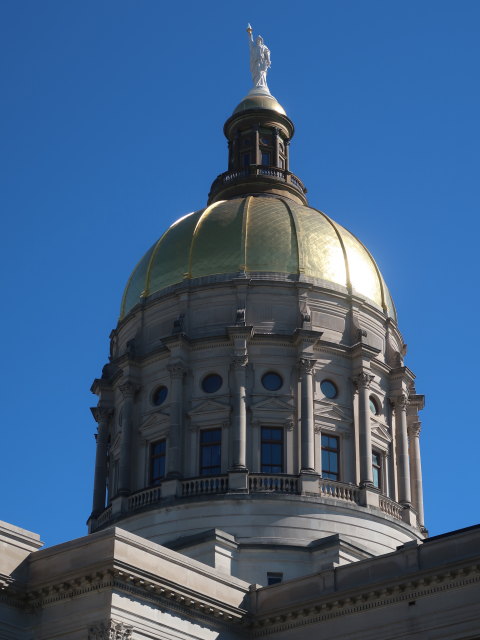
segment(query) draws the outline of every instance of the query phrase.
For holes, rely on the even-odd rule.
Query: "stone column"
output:
[[[92,517],[97,517],[105,508],[107,469],[108,435],[108,423],[113,411],[109,408],[99,406],[91,409],[93,415],[98,424],[98,430],[96,436],[96,451],[93,498],[92,511]]]
[[[280,135],[279,134],[279,129],[280,128],[276,127],[273,130],[273,140],[274,156],[272,164],[277,167],[280,167],[279,146]]]
[[[232,360],[233,384],[232,394],[233,402],[233,459],[231,467],[231,471],[242,471],[246,469],[246,388],[246,367],[248,360],[248,355],[235,356]]]
[[[408,426],[409,447],[411,475],[411,487],[413,502],[415,508],[417,512],[419,527],[424,528],[423,490],[419,436],[421,429],[421,422],[415,422]]]
[[[410,470],[408,444],[407,419],[407,411],[408,399],[405,394],[401,394],[393,399],[395,410],[396,425],[397,447],[397,466],[398,488],[398,502],[404,505],[409,505],[411,501],[410,476]]]
[[[178,362],[167,365],[170,375],[171,384],[170,392],[171,396],[170,407],[170,425],[167,456],[167,478],[179,478],[182,474],[181,445],[183,432],[183,379],[186,372],[186,369],[183,363]]]
[[[118,495],[123,496],[128,496],[131,491],[131,473],[132,451],[132,439],[133,423],[132,425],[134,396],[138,388],[134,383],[128,381],[119,387],[124,399],[122,421],[122,430],[120,448],[119,473],[119,482]]]
[[[311,359],[301,358],[299,364],[301,379],[301,472],[315,472],[314,457],[314,414],[313,391],[313,370],[316,360]]]
[[[363,372],[354,378],[354,382],[357,387],[359,395],[359,408],[358,412],[359,422],[360,474],[360,486],[373,486],[372,455],[372,446],[369,399],[370,385],[374,376],[365,372]]]

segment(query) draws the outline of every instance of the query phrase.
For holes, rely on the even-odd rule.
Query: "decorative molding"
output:
[[[254,404],[252,404],[250,408],[255,411],[287,411],[290,413],[294,410],[294,406],[290,404],[284,400],[276,396],[270,396],[261,400],[260,400]]]
[[[314,403],[315,415],[322,418],[329,418],[334,420],[341,421],[351,424],[353,420],[352,419],[351,410],[342,407],[334,403],[321,400],[315,400]]]
[[[400,409],[402,411],[406,411],[409,403],[408,397],[407,395],[402,393],[396,396],[393,396],[390,398],[391,402],[396,409]]]
[[[92,415],[97,423],[103,423],[109,420],[113,413],[113,409],[108,407],[101,406],[97,406],[91,408]]]
[[[293,431],[295,423],[291,420],[286,420],[284,424],[287,431]]]
[[[244,368],[248,363],[248,357],[247,353],[242,355],[236,355],[232,357],[231,362],[233,368]]]
[[[417,421],[419,422],[414,422],[408,425],[407,428],[407,432],[409,437],[419,437],[421,430],[421,422]]]
[[[88,633],[88,640],[130,640],[132,636],[133,627],[126,625],[122,622],[117,622],[113,620],[107,620],[109,621],[99,623],[89,628]]]
[[[169,372],[170,372],[170,376],[172,380],[177,379],[183,379],[183,377],[187,371],[187,367],[182,363],[180,362],[168,363],[166,367]]]
[[[359,389],[366,389],[370,388],[371,384],[374,379],[374,375],[365,373],[367,372],[362,371],[361,373],[351,379],[355,385]]]
[[[316,359],[300,358],[298,361],[299,371],[300,369],[301,374],[305,374],[310,375],[313,373],[315,365],[317,361]]]
[[[131,381],[128,381],[118,387],[125,399],[132,399],[139,389],[139,385],[136,384]]]

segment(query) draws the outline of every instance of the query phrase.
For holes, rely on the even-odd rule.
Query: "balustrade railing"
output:
[[[379,499],[379,506],[382,511],[387,514],[397,519],[402,519],[402,515],[403,507],[399,504],[386,496],[380,494]]]
[[[110,506],[105,509],[96,519],[95,526],[95,528],[98,528],[109,522],[112,516],[112,507]]]
[[[263,165],[251,165],[242,169],[224,172],[217,177],[212,184],[209,196],[213,196],[222,186],[234,183],[240,181],[246,177],[267,176],[278,179],[285,183],[290,184],[303,193],[307,193],[307,189],[299,178],[289,171],[275,167]]]
[[[359,489],[355,486],[340,482],[321,478],[319,481],[319,492],[322,497],[334,498],[336,499],[343,500],[359,504],[360,494]]]
[[[160,501],[161,497],[161,486],[155,486],[142,491],[136,493],[128,497],[128,511],[134,511],[136,510]]]
[[[298,478],[294,476],[270,475],[258,474],[249,474],[249,491],[253,493],[256,492],[275,492],[295,494],[299,492],[298,485]]]
[[[181,482],[181,493],[182,497],[201,495],[206,494],[225,493],[228,489],[228,476],[216,476],[214,477],[210,477],[198,478],[187,480]]]

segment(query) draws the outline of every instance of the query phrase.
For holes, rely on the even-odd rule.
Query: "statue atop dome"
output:
[[[263,89],[269,93],[269,91],[266,80],[267,72],[271,65],[270,52],[269,48],[264,44],[262,36],[258,35],[254,42],[252,34],[253,30],[250,24],[248,24],[247,29],[249,36],[250,58],[250,70],[252,75],[253,85],[254,88]]]

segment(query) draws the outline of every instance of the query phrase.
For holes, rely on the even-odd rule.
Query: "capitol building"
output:
[[[269,48],[248,29],[253,87],[223,124],[228,147],[226,170],[214,179],[203,207],[175,221],[139,260],[124,288],[118,324],[110,336],[110,357],[91,387],[98,400],[91,412],[97,424],[93,499],[87,536],[42,550],[40,535],[0,522],[1,640],[274,639],[335,638],[339,640],[472,640],[480,637],[480,527],[474,527],[430,538],[424,520],[420,439],[423,401],[408,361],[397,312],[386,283],[371,253],[354,235],[307,200],[307,188],[290,164],[290,145],[294,145],[294,124],[267,86]]]

